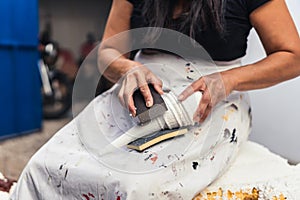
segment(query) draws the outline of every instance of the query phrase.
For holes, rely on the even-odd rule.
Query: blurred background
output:
[[[58,130],[72,119],[71,106],[72,85],[76,76],[77,71],[81,63],[86,56],[100,41],[111,4],[111,0],[54,0],[50,1],[44,0],[0,0],[0,7],[0,93],[0,172],[12,179],[17,180],[22,170],[32,155]],[[296,78],[283,84],[267,89],[250,92],[253,108],[253,131],[250,139],[267,147],[273,152],[287,159],[294,164],[300,162],[300,79]],[[249,40],[249,46],[247,55],[243,60],[244,64],[253,62],[265,56],[262,46],[254,30],[252,31]],[[289,8],[299,30],[300,22],[300,0],[287,0]]]
[[[54,0],[50,1],[44,0],[0,0],[0,71],[1,75],[0,82],[0,112],[0,172],[11,179],[17,180],[22,170],[32,155],[58,130],[72,119],[71,107],[72,87],[79,66],[90,51],[100,42],[112,0],[71,0]]]

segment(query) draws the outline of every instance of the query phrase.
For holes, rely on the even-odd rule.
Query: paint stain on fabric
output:
[[[155,164],[156,160],[157,162],[158,156],[157,154],[150,158],[151,162],[152,160],[152,164]]]
[[[193,81],[194,79],[189,76],[186,76],[187,79]]]
[[[102,112],[101,112],[103,119],[106,119],[106,115]]]
[[[163,163],[158,167],[160,168],[164,167],[162,168],[167,168],[167,166]]]
[[[116,200],[121,200],[122,194],[118,194],[121,192],[118,191],[115,193],[117,197],[116,196]],[[125,196],[125,198],[126,198],[126,197]]]
[[[174,158],[174,156],[173,155],[169,155],[167,156],[168,160],[173,160]]]
[[[252,114],[252,110],[250,106],[248,110],[248,115],[251,116]]]
[[[172,167],[172,171],[175,177],[176,175],[177,177],[177,170],[175,164],[173,162]]]
[[[238,111],[238,106],[233,103],[230,105],[230,106],[234,108],[234,109]]]
[[[148,155],[144,160],[145,161],[149,160],[151,158],[152,154]]]
[[[126,128],[129,126],[125,123],[123,123],[123,126]]]
[[[66,169],[64,179],[66,179],[68,173],[68,169]]]
[[[86,198],[84,199],[86,200],[90,200],[90,199],[87,194],[82,194],[82,197]]]
[[[248,111],[248,115],[250,120],[249,121],[249,127],[252,127],[252,114],[251,107],[249,107]]]
[[[237,137],[235,133],[236,133],[236,129],[234,127],[232,134],[231,133],[230,143],[234,143],[232,142],[236,143],[237,141]]]
[[[202,129],[200,127],[199,129],[197,129],[194,131],[194,135],[197,136],[199,135]]]
[[[86,193],[88,194],[82,194],[82,197],[86,198],[84,199],[87,200],[91,200],[92,197],[94,200],[95,196],[91,193]],[[91,198],[90,199],[90,197],[91,197]]]
[[[224,138],[229,138],[231,134],[229,130],[229,129],[226,128],[224,131]]]
[[[179,159],[180,161],[180,157],[176,154],[174,154],[178,161]]]
[[[198,162],[192,162],[192,166],[194,170],[196,170],[199,164]]]
[[[222,116],[223,120],[228,121],[229,117],[228,115],[224,115]]]

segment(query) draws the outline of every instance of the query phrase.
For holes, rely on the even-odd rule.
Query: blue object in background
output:
[[[42,114],[42,102],[40,88],[40,81],[38,68],[37,64],[39,55],[37,50],[38,40],[38,0],[1,0],[0,3],[0,113],[0,139],[22,134],[36,130],[41,128]]]

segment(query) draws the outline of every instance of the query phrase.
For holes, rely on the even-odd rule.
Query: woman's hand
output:
[[[132,96],[134,92],[139,88],[141,92],[144,97],[146,104],[147,107],[151,107],[153,104],[153,100],[148,84],[151,83],[159,94],[163,94],[162,85],[162,81],[156,76],[147,68],[143,66],[137,66],[127,72],[123,77],[121,83],[122,83],[118,96],[120,100],[121,104],[129,109],[129,111],[133,117],[136,115],[136,110]]]
[[[213,107],[221,101],[225,99],[231,92],[233,88],[233,84],[228,80],[231,80],[227,78],[221,73],[214,73],[209,75],[201,77],[190,85],[180,94],[178,100],[183,101],[186,99],[195,92],[199,91],[202,93],[202,97],[196,110],[193,117],[195,122],[203,122],[207,117],[210,113]]]

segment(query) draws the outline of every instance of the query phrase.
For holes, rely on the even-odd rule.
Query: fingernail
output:
[[[183,100],[184,96],[183,95],[179,95],[178,100],[181,101]]]
[[[136,112],[135,111],[129,114],[130,117],[135,117],[136,116]],[[136,108],[135,109],[136,111]]]
[[[201,118],[200,114],[197,114],[193,116],[194,123],[195,122],[200,122],[200,116]]]
[[[150,101],[147,101],[146,104],[147,107],[151,107],[152,106]]]
[[[133,117],[135,117],[136,116],[136,112],[137,108],[135,108],[133,112]]]
[[[193,118],[194,122],[200,122],[200,118],[201,117],[197,116]]]

